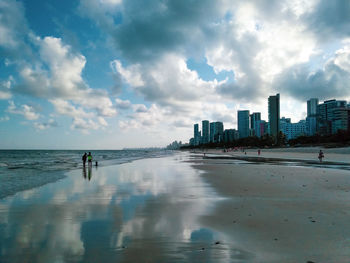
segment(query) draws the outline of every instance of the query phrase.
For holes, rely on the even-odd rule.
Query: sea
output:
[[[59,180],[65,178],[65,172],[71,170],[83,168],[82,159],[82,155],[86,152],[83,150],[0,150],[0,199],[7,197],[21,191],[26,190]],[[132,149],[128,150],[98,150],[92,151],[93,161],[97,161],[99,166],[103,166],[116,165],[134,161],[135,160],[147,158],[157,158],[173,154],[174,152],[169,150],[153,149],[139,149],[137,150]]]

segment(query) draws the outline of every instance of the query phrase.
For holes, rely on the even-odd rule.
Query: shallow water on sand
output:
[[[88,167],[68,172],[67,177],[59,181],[19,193],[13,196],[0,200],[0,262],[228,262],[245,260],[252,256],[248,253],[235,248],[226,240],[225,233],[216,232],[202,224],[200,218],[213,209],[215,202],[221,199],[215,192],[200,176],[200,171],[194,169],[187,163],[182,161],[189,157],[184,153],[175,156],[153,159],[146,159],[120,165],[103,167]]]

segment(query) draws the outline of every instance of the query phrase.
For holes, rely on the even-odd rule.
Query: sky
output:
[[[205,119],[212,121],[222,121],[225,128],[237,128],[237,110],[248,110],[262,113],[262,119],[267,120],[267,97],[280,92],[281,115],[297,122],[306,116],[306,102],[309,98],[350,100],[350,1],[346,0],[169,0],[79,0],[65,1],[43,0],[0,0],[0,149],[116,149],[142,147],[163,147],[175,140],[186,142],[193,136],[193,124]]]

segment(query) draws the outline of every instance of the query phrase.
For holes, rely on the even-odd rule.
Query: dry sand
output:
[[[203,222],[209,227],[226,234],[228,239],[238,248],[254,256],[247,262],[350,262],[350,171],[344,170],[324,168],[287,166],[263,164],[237,164],[237,161],[204,159],[195,161],[193,166],[203,171],[202,177],[215,188],[218,193],[226,198],[224,201],[219,202],[215,210],[209,215],[202,217]]]
[[[325,156],[324,161],[327,162],[337,162],[346,163],[350,164],[350,147],[338,148],[332,148],[310,147],[299,147],[297,148],[279,148],[265,149],[261,149],[261,153],[262,154],[258,155],[258,149],[245,149],[246,154],[241,151],[231,151],[225,152],[221,149],[213,149],[199,150],[195,150],[195,152],[200,153],[213,154],[217,155],[217,154],[230,156],[235,157],[240,157],[269,158],[273,158],[293,160],[293,159],[297,160],[314,161],[318,162],[318,156],[319,150],[323,151]]]

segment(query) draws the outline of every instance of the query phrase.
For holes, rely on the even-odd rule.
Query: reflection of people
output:
[[[85,152],[83,156],[82,155],[83,166],[85,166],[87,157],[87,153]]]
[[[92,174],[92,167],[90,164],[88,167],[88,176],[89,182],[91,180]]]
[[[92,165],[92,161],[93,159],[90,151],[88,155],[87,154],[88,164],[91,165]]]
[[[83,176],[85,180],[87,176],[86,173],[86,168],[84,164],[83,169]]]
[[[323,158],[324,158],[324,154],[322,150],[320,150],[319,153],[318,158],[321,163]]]

